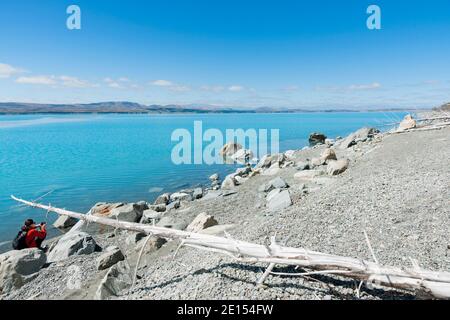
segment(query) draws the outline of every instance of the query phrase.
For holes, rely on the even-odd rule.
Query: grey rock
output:
[[[165,204],[160,204],[156,205],[151,205],[146,209],[152,210],[158,212],[165,212],[167,208]]]
[[[322,134],[324,133],[313,132],[315,133],[311,133],[309,137],[309,144],[310,146],[314,146],[320,144],[324,144],[326,139],[327,139],[326,135]]]
[[[36,273],[43,267],[47,260],[45,253],[41,250],[36,248],[31,249],[17,250],[10,251],[0,255],[0,294],[6,294],[21,287],[33,278],[32,275]]]
[[[330,175],[337,175],[342,173],[347,170],[347,169],[349,165],[349,160],[347,159],[342,159],[335,161],[331,161],[327,166],[327,173]]]
[[[77,219],[67,216],[59,216],[59,217],[53,224],[54,227],[60,229],[66,229],[71,227],[75,225],[78,221]]]
[[[224,189],[228,189],[233,188],[238,184],[235,178],[234,179],[234,175],[228,175],[224,180],[222,183],[221,188]]]
[[[110,268],[105,276],[102,280],[96,292],[95,297],[96,300],[103,300],[113,296],[118,296],[121,291],[124,290],[132,285],[132,278],[131,271],[125,261],[121,261]]]
[[[367,140],[368,138],[372,138],[381,131],[375,128],[361,128],[344,139],[339,141],[338,144],[339,144],[339,148],[344,149],[348,148],[358,143],[359,142],[363,142]]]
[[[217,220],[215,220],[213,216],[209,215],[208,215],[204,212],[202,212],[187,226],[186,231],[193,232],[198,232],[209,227],[213,226],[218,224]]]
[[[174,218],[168,217],[163,217],[156,225],[160,227],[175,229],[180,230],[184,230],[187,226],[188,225],[185,221],[175,220]]]
[[[299,161],[297,162],[296,162],[294,166],[295,166],[296,169],[301,171],[302,170],[306,170],[310,169],[309,163],[304,161]]]
[[[107,269],[114,265],[120,261],[123,261],[125,258],[122,252],[119,247],[115,246],[111,246],[107,248],[106,248],[105,252],[98,258],[97,267],[98,270],[102,270]]]
[[[169,203],[170,199],[170,195],[169,193],[165,193],[161,195],[155,200],[154,204],[157,205],[163,204],[166,205]]]
[[[142,211],[140,206],[136,204],[125,204],[125,205],[112,209],[109,215],[110,218],[128,222],[139,222],[142,216]]]
[[[269,197],[269,194],[268,197],[269,199],[267,203],[267,208],[272,212],[278,211],[286,208],[292,205],[292,201],[288,190],[280,190],[279,192],[275,193]],[[274,191],[277,190],[276,188]]]
[[[166,206],[166,210],[168,211],[172,209],[178,209],[180,206],[181,205],[180,200],[175,200],[177,201],[174,201],[170,203]]]
[[[214,174],[209,177],[209,179],[211,182],[218,181],[219,179],[219,174],[217,173]]]
[[[159,220],[164,214],[165,213],[158,212],[151,209],[149,209],[144,211],[140,223],[145,224],[149,224],[153,223],[153,220]]]
[[[69,233],[60,238],[55,246],[48,255],[48,262],[54,262],[64,260],[71,256],[75,255],[79,255],[90,254],[96,251],[98,247],[95,241],[92,236],[84,232],[77,232],[75,233]]]
[[[175,192],[177,193],[173,193],[170,197],[171,202],[179,200],[180,201],[191,201],[192,199],[192,195],[188,193],[184,192]]]
[[[203,189],[201,188],[195,188],[193,192],[193,198],[195,199],[199,199],[203,197]]]

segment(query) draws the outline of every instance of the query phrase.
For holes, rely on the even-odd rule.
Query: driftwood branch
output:
[[[251,263],[264,263],[270,265],[294,265],[316,271],[324,271],[324,273],[335,274],[366,282],[365,284],[414,291],[425,292],[437,298],[450,298],[450,273],[423,270],[416,267],[409,269],[380,265],[377,263],[349,257],[345,257],[307,250],[303,248],[296,248],[281,246],[273,242],[269,245],[263,245],[227,238],[178,230],[122,221],[91,215],[87,215],[28,201],[11,196],[14,200],[32,207],[45,210],[84,221],[91,222],[131,231],[141,232],[170,239],[181,239],[184,245],[207,251],[224,254],[240,261]],[[269,267],[268,273],[273,273]]]

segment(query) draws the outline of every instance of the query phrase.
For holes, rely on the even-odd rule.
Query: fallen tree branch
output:
[[[244,261],[250,263],[265,263],[270,264],[293,265],[317,271],[328,271],[332,273],[341,272],[340,276],[364,281],[370,285],[383,286],[391,288],[425,292],[437,298],[450,298],[450,273],[430,271],[415,268],[409,269],[387,266],[382,266],[376,263],[359,259],[317,252],[304,249],[280,246],[273,241],[269,246],[210,235],[190,232],[136,223],[122,221],[91,215],[87,215],[28,201],[11,196],[14,200],[32,207],[46,210],[81,220],[100,224],[131,231],[141,232],[170,239],[181,239],[185,245],[207,251],[225,254],[239,261]]]

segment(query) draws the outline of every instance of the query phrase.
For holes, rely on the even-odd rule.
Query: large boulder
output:
[[[63,216],[61,215],[53,224],[54,227],[60,229],[66,229],[71,227],[75,225],[78,221],[79,220],[68,216]]]
[[[191,232],[198,232],[202,230],[218,224],[217,220],[214,219],[214,217],[203,212],[202,212],[191,222],[186,229],[186,231]]]
[[[234,188],[238,183],[235,178],[233,174],[227,176],[226,177],[222,183],[221,188],[223,189],[227,189]]]
[[[155,221],[160,219],[163,217],[164,213],[155,211],[156,210],[149,209],[144,211],[141,219],[140,223],[145,224],[152,224],[154,220],[156,220]]]
[[[221,148],[220,152],[219,152],[221,156],[225,157],[235,155],[238,150],[242,149],[242,146],[240,144],[233,142],[228,142]]]
[[[315,133],[311,133],[309,137],[309,144],[310,146],[314,146],[320,144],[325,144],[325,140],[327,139],[326,135],[322,134],[324,133],[313,132]]]
[[[367,128],[362,128],[351,134],[344,139],[339,141],[339,148],[344,149],[348,148],[358,143],[359,142],[364,142],[368,139],[373,137],[380,132],[378,129],[374,128],[369,128],[365,127]]]
[[[244,164],[250,162],[250,161],[253,157],[253,153],[251,150],[245,149],[239,149],[236,153],[231,156],[231,160],[232,159],[237,162],[240,163]]]
[[[267,208],[272,212],[281,210],[286,208],[292,205],[292,202],[289,191],[287,190],[274,189],[268,194],[267,199]]]
[[[175,218],[170,217],[166,216],[166,217],[161,218],[159,222],[156,225],[156,226],[161,227],[175,229],[180,230],[184,230],[187,226],[188,224],[184,221],[175,219]]]
[[[192,197],[195,199],[199,199],[203,197],[203,189],[199,187],[197,188],[195,188],[193,192]]]
[[[110,268],[105,276],[102,280],[96,292],[95,297],[96,300],[103,300],[113,296],[118,296],[119,293],[132,285],[133,278],[131,270],[128,265],[125,261],[121,261]]]
[[[273,179],[266,184],[261,186],[258,190],[258,191],[263,192],[269,192],[272,190],[277,188],[280,189],[288,188],[289,186],[281,177],[277,177]]]
[[[47,261],[47,257],[43,251],[34,247],[33,249],[16,250],[7,252],[0,255],[0,295],[10,292],[21,287],[26,283],[33,278],[33,274],[37,273],[44,265]]]
[[[348,168],[349,164],[349,160],[347,159],[342,159],[335,161],[331,161],[327,166],[327,173],[330,175],[337,175],[343,173]]]
[[[104,270],[109,268],[114,265],[120,261],[123,261],[125,258],[122,252],[119,247],[115,246],[111,246],[107,248],[106,248],[105,252],[98,258],[97,263],[97,269],[100,270]]]
[[[407,114],[404,118],[400,123],[398,128],[397,131],[403,131],[415,128],[416,126],[416,120],[413,119],[411,115]]]
[[[48,262],[54,262],[64,260],[71,256],[76,255],[81,255],[90,254],[96,251],[98,247],[95,241],[92,236],[84,232],[78,232],[74,233],[69,233],[60,238],[57,243],[49,253],[48,256]]]
[[[130,203],[132,204],[117,203],[113,204],[99,203],[95,207],[91,209],[91,214],[98,216],[106,217],[123,221],[130,222],[139,222],[142,216],[143,209],[142,205]]]
[[[191,201],[192,199],[192,195],[188,193],[184,192],[175,192],[177,193],[173,193],[170,197],[171,202],[179,200],[180,201]]]
[[[165,193],[161,195],[155,200],[154,205],[158,205],[162,204],[167,205],[169,203],[170,199],[170,195],[169,193]]]

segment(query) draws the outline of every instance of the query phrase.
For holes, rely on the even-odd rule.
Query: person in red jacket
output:
[[[27,219],[25,222],[24,227],[21,227],[23,231],[27,232],[26,236],[25,241],[27,248],[41,248],[41,244],[45,239],[47,235],[46,227],[46,223],[42,222],[40,225],[36,225],[34,221],[31,219]]]

